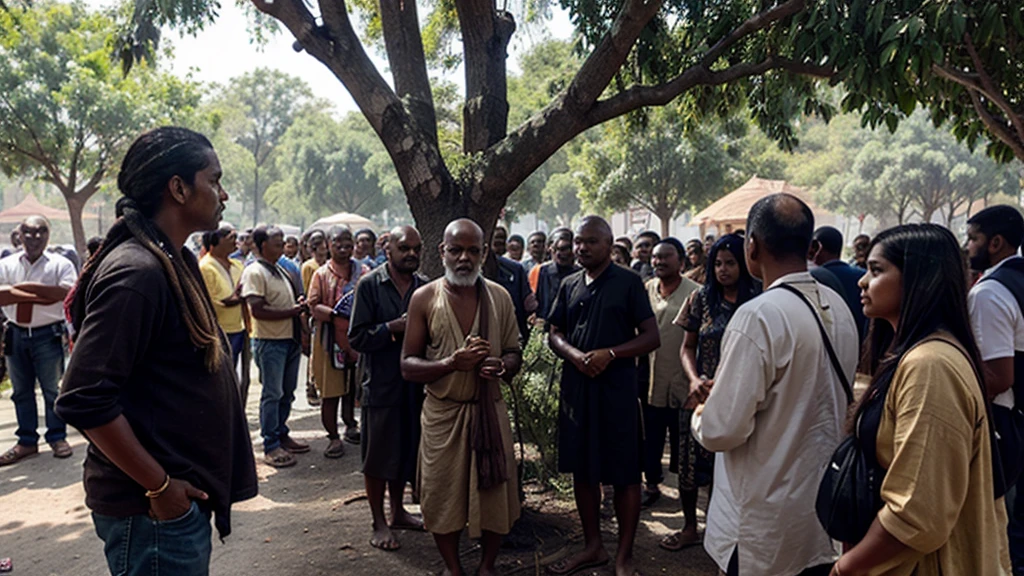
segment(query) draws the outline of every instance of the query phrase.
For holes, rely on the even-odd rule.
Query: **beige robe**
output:
[[[471,425],[474,416],[477,381],[476,372],[455,372],[426,386],[427,393],[421,416],[422,431],[417,474],[423,519],[427,530],[433,533],[446,534],[461,530],[468,524],[470,537],[478,538],[484,530],[506,535],[520,515],[515,463],[510,422],[506,405],[502,398],[498,381],[490,382],[497,400],[496,410],[504,444],[509,480],[487,490],[479,490],[475,450],[470,447]],[[464,344],[465,338],[441,280],[436,280],[433,287],[436,293],[428,315],[428,341],[426,356],[429,360],[439,360],[449,356]],[[489,341],[491,345],[491,356],[500,357],[503,352],[520,349],[514,308],[508,293],[496,283],[485,281],[490,298]],[[478,308],[471,332],[478,335],[480,321]]]

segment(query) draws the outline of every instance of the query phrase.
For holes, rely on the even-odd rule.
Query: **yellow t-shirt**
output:
[[[280,268],[280,275],[276,276],[261,263],[257,261],[246,267],[242,275],[242,297],[261,296],[266,300],[266,307],[273,310],[284,310],[292,308],[296,302],[294,291],[285,271]],[[252,317],[253,337],[261,339],[291,339],[293,335],[293,318],[278,320],[262,320]]]
[[[932,340],[921,344],[905,354],[895,373],[886,400],[877,438],[877,456],[886,473],[880,490],[884,504],[878,515],[881,526],[910,549],[870,573],[889,576],[934,576],[943,575],[997,576],[1010,571],[1007,535],[1007,519],[1004,500],[994,498],[992,455],[985,402],[972,366],[957,346],[945,340]]]
[[[310,282],[315,271],[321,267],[313,257],[303,263],[301,267],[301,273],[303,285],[303,289],[306,295],[310,293]]]
[[[230,270],[226,270],[215,258],[208,254],[199,261],[199,267],[207,290],[213,304],[219,325],[226,333],[230,334],[245,331],[243,316],[242,305],[232,306],[224,306],[221,301],[231,296],[241,279],[244,266],[238,260],[230,259]]]

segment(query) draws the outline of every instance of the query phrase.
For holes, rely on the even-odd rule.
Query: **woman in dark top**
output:
[[[706,261],[713,269],[702,288],[692,294],[675,319],[675,323],[686,331],[683,347],[680,352],[684,370],[690,382],[690,400],[680,412],[679,479],[680,498],[684,516],[684,528],[660,541],[663,548],[674,551],[700,542],[696,516],[697,488],[711,483],[712,455],[694,440],[690,432],[690,422],[694,406],[706,399],[719,363],[721,340],[727,325],[737,308],[757,295],[760,289],[746,268],[743,238],[733,233],[721,237],[712,247]]]
[[[230,533],[230,504],[256,495],[257,487],[253,454],[227,340],[219,327],[193,254],[182,247],[191,232],[216,229],[227,196],[220,184],[221,167],[210,142],[200,134],[181,128],[160,128],[139,137],[129,149],[118,174],[118,188],[124,196],[117,204],[118,221],[112,226],[99,251],[91,257],[69,302],[70,316],[78,336],[56,405],[58,414],[90,440],[84,468],[86,498],[112,574],[140,575],[157,574],[200,576],[208,574],[211,549],[211,513],[221,538]]]

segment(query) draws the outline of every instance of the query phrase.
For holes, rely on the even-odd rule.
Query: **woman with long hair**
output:
[[[721,339],[734,312],[743,304],[756,296],[760,291],[759,285],[749,273],[746,266],[743,237],[731,234],[721,237],[712,247],[705,262],[712,266],[701,289],[692,293],[673,322],[687,331],[680,354],[685,374],[690,384],[690,399],[680,412],[678,457],[680,498],[684,516],[684,528],[664,538],[659,545],[665,549],[674,551],[701,542],[697,529],[696,508],[698,487],[711,484],[712,454],[699,445],[690,433],[690,422],[694,406],[706,399],[719,363]]]
[[[867,261],[867,272],[860,282],[865,314],[872,320],[863,365],[873,379],[853,418],[859,438],[875,437],[875,459],[884,472],[880,493],[882,506],[865,537],[846,552],[832,569],[832,575],[884,574],[893,576],[950,574],[980,576],[1009,573],[1005,507],[996,497],[993,478],[992,443],[984,382],[979,377],[980,358],[967,313],[967,271],[962,253],[954,235],[940,225],[910,224],[884,231],[872,241]]]

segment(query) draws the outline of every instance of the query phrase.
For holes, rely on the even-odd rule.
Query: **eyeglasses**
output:
[[[482,253],[482,249],[477,246],[465,248],[458,246],[447,245],[444,249],[449,256],[457,258],[460,257],[465,253],[472,257],[479,257]]]

